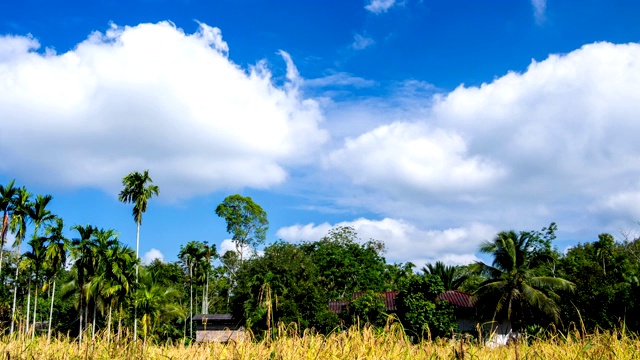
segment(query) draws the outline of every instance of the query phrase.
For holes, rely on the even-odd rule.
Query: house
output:
[[[472,332],[476,330],[477,318],[475,309],[473,295],[456,290],[448,290],[438,296],[435,300],[446,301],[454,305],[454,311],[457,321],[458,329],[462,332]]]
[[[195,325],[196,329],[196,342],[227,342],[231,340],[237,341],[244,339],[244,327],[240,326],[237,321],[233,318],[232,314],[200,314],[192,316],[192,321]]]
[[[396,313],[397,309],[395,302],[396,297],[399,292],[382,292],[378,294],[380,294],[384,301],[385,305],[386,312],[389,314]],[[329,301],[328,309],[339,315],[346,312],[349,301]],[[358,298],[365,294],[364,292],[354,292],[353,295],[353,300]]]

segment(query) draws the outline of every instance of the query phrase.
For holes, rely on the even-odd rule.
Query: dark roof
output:
[[[381,292],[377,294],[382,295],[385,305],[386,311],[398,311],[395,303],[395,299],[398,293],[399,292]],[[344,307],[348,306],[348,301],[329,301],[328,309],[336,313],[337,314],[341,314]],[[354,300],[364,295],[364,292],[357,292],[352,294]]]
[[[437,298],[437,300],[443,300],[453,304],[459,307],[466,308],[473,308],[474,306],[473,295],[456,290],[450,290],[440,294]]]
[[[198,315],[193,315],[192,320],[195,321],[201,321],[205,319],[208,321],[214,320],[213,321],[219,320],[217,321],[229,321],[233,320],[233,315],[231,314],[196,314]]]

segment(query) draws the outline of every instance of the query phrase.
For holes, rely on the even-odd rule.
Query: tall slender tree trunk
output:
[[[122,329],[122,309],[120,308],[118,316],[118,335],[117,339],[119,343],[121,339]]]
[[[38,283],[36,279],[35,285],[34,304],[33,318],[32,335],[32,340],[35,336],[36,328],[37,312],[37,308],[38,290]]]
[[[79,303],[79,336],[79,344],[81,345],[82,342],[83,332],[83,291],[81,286],[81,291]]]
[[[52,322],[53,304],[54,306],[55,292],[57,275],[56,274],[53,278],[52,294],[51,299],[50,309],[48,327],[47,343],[51,342],[50,341],[51,335]]]
[[[110,302],[109,308],[108,319],[107,338],[107,343],[110,343],[111,332],[112,318],[112,308],[113,306]]]
[[[93,312],[92,327],[92,340],[95,340],[95,336],[96,320],[96,311],[97,305],[95,299],[94,300]]]
[[[134,295],[134,341],[137,340],[137,300],[135,297],[135,293]],[[139,258],[139,241],[140,227],[140,223],[138,220],[137,224],[136,237],[136,260],[140,259]],[[139,274],[139,265],[137,261],[136,263],[136,289],[137,289]]]
[[[19,266],[16,266],[16,272],[14,282],[14,292],[12,310],[11,323],[10,334],[13,334],[14,330],[14,324],[16,320],[16,310],[17,290],[18,284]],[[17,254],[20,255],[20,245],[18,245]]]
[[[0,276],[2,276],[2,277],[2,284],[4,284],[4,275],[3,277],[2,274],[3,259],[4,251],[4,247],[6,239],[6,235],[8,231],[9,225],[9,220],[8,213],[6,210],[4,213],[2,226],[0,238]]]
[[[25,334],[28,334],[29,332],[30,318],[30,311],[31,291],[31,277],[29,277],[28,288],[27,308],[26,315],[26,323]]]
[[[193,267],[191,263],[189,270],[190,268],[190,320],[189,318],[190,325],[189,323],[190,331],[190,337],[193,338],[193,328],[192,330],[193,318],[193,276],[192,269]]]

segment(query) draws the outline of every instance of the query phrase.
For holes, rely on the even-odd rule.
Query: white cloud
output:
[[[354,228],[361,239],[365,241],[371,239],[384,241],[387,251],[385,255],[388,261],[410,261],[420,267],[429,262],[442,261],[451,264],[465,264],[477,260],[474,254],[482,241],[491,240],[497,232],[493,227],[478,223],[472,223],[462,227],[439,230],[423,230],[405,221],[396,219],[386,218],[382,220],[372,220],[361,218],[356,220],[341,222],[333,225],[326,223],[316,225],[312,223],[304,225],[300,224],[281,228],[277,231],[277,235],[284,240],[295,242],[300,241],[317,241],[327,234],[329,230],[335,226],[350,226]]]
[[[371,46],[375,44],[375,42],[372,38],[364,36],[359,34],[355,34],[353,43],[351,45],[352,48],[356,50],[362,50]]]
[[[343,87],[366,88],[375,86],[376,82],[374,81],[355,76],[345,72],[334,72],[320,78],[308,79],[304,80],[304,87]]]
[[[158,249],[152,248],[142,256],[142,263],[147,265],[151,263],[153,260],[157,259],[162,262],[164,262],[164,256]]]
[[[546,15],[545,17],[547,2],[546,0],[531,0],[532,5],[534,9],[534,15],[536,22],[536,23],[541,24],[546,20]]]
[[[324,118],[317,102],[303,97],[298,90],[299,77],[289,54],[281,52],[287,66],[287,83],[281,87],[274,86],[264,61],[244,70],[227,58],[229,47],[222,39],[220,30],[201,23],[198,31],[187,35],[170,22],[129,27],[112,26],[105,34],[96,32],[65,54],[38,53],[39,43],[31,37],[6,36],[0,38],[0,125],[4,129],[0,135],[1,171],[32,182],[45,182],[49,185],[95,187],[114,192],[119,188],[121,178],[130,171],[149,169],[155,183],[161,187],[164,198],[173,199],[205,194],[219,189],[245,187],[265,188],[284,182],[288,175],[287,168],[312,161],[318,149],[328,138],[328,133],[319,127]]]
[[[373,13],[378,14],[386,12],[392,7],[393,7],[396,1],[394,0],[370,0],[370,1],[365,7],[365,9]]]
[[[491,186],[504,175],[505,171],[498,165],[480,156],[469,156],[465,141],[460,135],[439,129],[431,130],[424,123],[405,123],[398,122],[379,127],[355,139],[347,139],[343,148],[330,154],[327,160],[328,166],[339,169],[350,176],[356,184],[386,188],[401,193],[407,191],[450,192],[471,189],[485,188]]]
[[[379,105],[386,99],[372,99],[370,103],[378,102],[373,111],[354,103],[349,117],[358,120],[365,114],[376,113],[372,119],[387,119],[387,123],[381,123],[356,135],[348,135],[341,146],[325,157],[326,174],[340,184],[340,175],[350,181],[351,186],[334,186],[338,204],[345,207],[365,209],[378,215],[404,219],[428,228],[446,228],[474,222],[489,224],[501,229],[533,230],[557,220],[561,230],[583,234],[609,231],[607,223],[613,216],[622,216],[616,209],[624,209],[625,218],[640,212],[631,205],[640,177],[640,149],[635,135],[640,133],[640,44],[595,43],[563,55],[553,55],[541,62],[534,61],[523,73],[512,72],[476,87],[461,86],[449,93],[430,96],[408,94],[400,112],[395,105]],[[329,127],[339,123],[328,114]]]
[[[223,255],[228,251],[237,252],[237,250],[234,242],[230,239],[226,239],[221,242],[218,252],[221,256]],[[263,252],[258,250],[252,249],[248,247],[244,247],[246,248],[242,249],[243,257],[245,259],[249,258],[254,252],[259,255],[262,255]]]

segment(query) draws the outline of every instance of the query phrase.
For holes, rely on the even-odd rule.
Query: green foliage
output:
[[[370,290],[367,291],[358,295],[347,305],[347,314],[349,318],[348,325],[359,324],[363,325],[368,323],[374,326],[383,327],[386,323],[388,315],[386,309],[383,294]]]
[[[427,337],[440,337],[449,335],[458,330],[453,305],[445,301],[437,301],[436,298],[445,291],[443,284],[439,277],[430,274],[426,274],[422,276],[414,276],[408,279],[403,283],[399,293],[396,298],[396,303],[399,318],[408,334],[414,336],[414,340],[420,340]]]
[[[477,305],[488,320],[510,320],[515,331],[537,319],[542,320],[541,315],[545,315],[553,322],[558,322],[560,313],[557,302],[560,298],[556,291],[570,291],[574,289],[574,284],[564,279],[547,276],[539,276],[540,268],[549,261],[551,252],[551,241],[554,236],[555,224],[551,223],[551,227],[543,229],[543,233],[531,232],[500,232],[492,242],[486,242],[481,245],[480,251],[493,256],[492,266],[479,262],[475,264],[477,272],[484,274],[488,279],[481,284],[476,292],[478,300]]]
[[[148,201],[151,197],[159,195],[159,187],[153,184],[153,182],[149,175],[149,171],[145,170],[143,173],[137,172],[133,172],[125,176],[122,181],[123,189],[119,195],[119,201],[126,203],[133,203],[134,205],[132,212],[135,221],[139,226],[142,222],[142,214],[146,212]]]
[[[382,242],[370,240],[361,245],[354,229],[350,227],[337,227],[329,231],[328,235],[318,242],[306,243],[302,244],[302,248],[310,257],[318,270],[318,286],[325,292],[329,299],[335,300],[344,299],[350,299],[353,293],[370,290],[381,291],[387,290],[385,284],[385,279],[390,277],[386,275],[387,269],[385,260],[380,254],[385,250]],[[392,268],[397,274],[401,271]]]
[[[225,198],[222,203],[218,205],[215,211],[216,215],[224,219],[227,224],[227,232],[232,235],[232,240],[235,244],[238,254],[239,252],[241,263],[243,259],[243,253],[246,247],[250,248],[264,243],[268,226],[267,213],[249,197],[244,197],[238,194],[234,194]]]
[[[462,284],[467,280],[468,274],[463,273],[463,269],[459,267],[455,266],[446,266],[442,261],[437,261],[435,265],[429,264],[422,268],[423,274],[430,274],[438,276],[442,280],[445,290],[455,290],[459,289]]]

